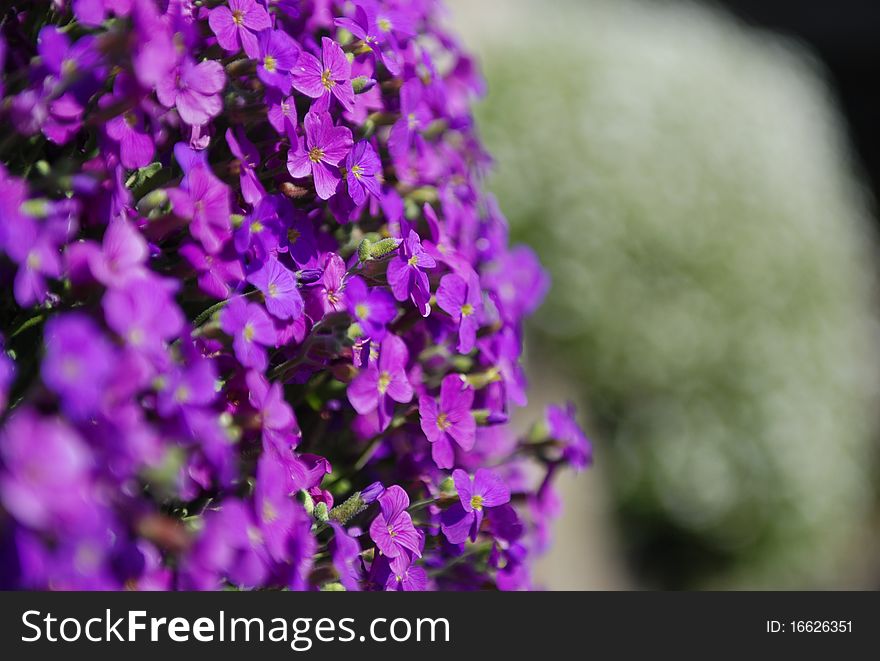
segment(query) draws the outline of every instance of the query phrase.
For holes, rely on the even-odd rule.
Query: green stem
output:
[[[30,328],[38,324],[44,320],[45,316],[44,314],[40,314],[30,318],[21,324],[9,337],[11,339],[15,337]]]

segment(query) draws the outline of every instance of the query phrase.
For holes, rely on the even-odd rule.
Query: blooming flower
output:
[[[288,157],[288,170],[293,178],[302,178],[312,174],[318,196],[325,200],[334,195],[340,178],[336,166],[346,155],[352,144],[351,132],[348,128],[334,126],[332,118],[327,112],[316,113],[312,111],[307,114],[304,120],[305,136],[305,145],[298,145],[296,150],[292,150]]]
[[[401,242],[397,256],[388,263],[388,280],[395,298],[399,301],[410,299],[422,316],[427,317],[430,313],[430,290],[427,275],[423,269],[432,269],[436,267],[436,261],[423,249],[419,236],[411,229],[406,239]]]
[[[385,336],[387,326],[397,315],[397,310],[392,297],[384,289],[378,288],[369,289],[363,279],[356,275],[348,279],[346,287],[346,308],[359,325],[365,336],[380,342]]]
[[[233,298],[224,308],[221,312],[220,319],[221,327],[225,332],[233,337],[233,346],[236,356],[244,366],[264,371],[267,363],[267,358],[264,347],[274,346],[276,339],[276,331],[271,319],[262,307],[254,303],[248,303],[242,298]]]
[[[229,188],[215,177],[205,165],[198,165],[190,170],[184,179],[181,187],[166,191],[173,204],[174,214],[190,220],[190,231],[194,237],[200,241],[208,253],[215,254],[220,250],[229,227]]]
[[[160,356],[164,347],[164,342],[175,338],[179,335],[184,323],[183,316],[174,302],[167,284],[154,275],[126,280],[121,286],[109,289],[102,302],[106,322],[129,346],[152,356]]]
[[[346,178],[349,194],[355,204],[360,205],[366,201],[368,193],[378,199],[381,195],[380,186],[376,176],[381,173],[381,162],[372,146],[366,140],[356,143],[346,159]]]
[[[45,300],[48,292],[46,278],[58,278],[61,274],[61,261],[59,252],[53,235],[30,218],[20,216],[14,230],[9,227],[4,248],[8,255],[19,265],[13,286],[15,298],[19,305],[28,306]]]
[[[379,16],[375,5],[369,4],[356,3],[354,18],[344,17],[336,18],[334,22],[338,26],[346,29],[363,42],[365,47],[376,53],[392,75],[398,75],[400,67],[396,54],[391,43],[390,35],[393,24],[387,15]],[[379,20],[383,21],[380,27]]]
[[[228,6],[220,6],[213,9],[209,16],[208,22],[219,43],[226,51],[233,52],[243,49],[248,57],[255,58],[259,55],[258,33],[272,28],[271,20],[265,8],[255,0],[229,0]]]
[[[256,204],[265,196],[266,192],[256,174],[256,169],[260,163],[259,153],[255,147],[247,138],[242,130],[234,131],[230,129],[226,131],[226,140],[233,155],[238,159],[240,184],[243,199],[249,204]]]
[[[43,381],[60,396],[65,412],[74,419],[83,419],[95,413],[102,401],[107,381],[113,370],[114,358],[112,347],[94,321],[84,314],[77,312],[71,312],[51,319],[47,322],[45,332],[46,355],[42,365]]]
[[[382,553],[389,558],[394,558],[408,551],[421,558],[421,544],[420,533],[415,529],[410,514],[406,511],[410,503],[407,493],[400,486],[394,485],[385,490],[378,500],[381,510],[370,526],[370,537]]]
[[[576,412],[574,404],[570,402],[564,408],[554,405],[549,405],[546,411],[550,437],[564,443],[563,458],[574,467],[578,469],[584,469],[592,463],[592,446],[576,420]]]
[[[281,264],[277,258],[270,256],[266,260],[261,268],[248,276],[247,280],[263,293],[267,310],[274,316],[280,319],[296,319],[302,315],[304,306],[302,298],[298,289],[296,276],[288,269]]]
[[[184,57],[183,61],[167,76],[157,81],[156,90],[159,101],[168,108],[176,107],[181,119],[189,125],[198,126],[206,124],[209,120],[219,114],[222,108],[222,100],[219,95],[225,84],[225,73],[221,63],[211,60],[205,60],[197,64],[190,57]]]
[[[468,353],[473,349],[476,339],[476,332],[479,326],[478,320],[482,310],[482,300],[478,277],[474,273],[467,281],[459,275],[453,274],[448,274],[442,277],[436,295],[438,306],[449,314],[452,319],[458,326],[459,337],[458,348],[459,353]]]
[[[453,471],[453,479],[460,501],[444,512],[441,529],[450,543],[460,544],[470,537],[471,541],[475,541],[483,519],[485,509],[500,506],[510,502],[510,491],[502,478],[490,470],[481,468],[477,470],[473,478],[461,469]]]
[[[404,403],[411,401],[413,394],[413,390],[406,374],[405,367],[408,360],[408,351],[405,344],[398,336],[388,334],[380,345],[378,360],[372,361],[350,384],[347,391],[348,398],[355,410],[362,415],[378,411],[381,429],[385,429],[390,423],[395,402]]]
[[[299,59],[300,49],[294,40],[285,32],[281,30],[265,30],[259,34],[259,53],[257,75],[263,83],[278,90],[283,94],[288,94],[291,87],[291,72]]]
[[[339,575],[340,582],[347,591],[359,591],[361,574],[360,561],[360,546],[356,539],[350,536],[347,530],[341,525],[335,522],[331,522],[331,526],[335,532],[331,545],[333,563]]]
[[[476,423],[471,412],[474,396],[474,391],[464,383],[458,374],[449,374],[442,381],[439,401],[424,395],[419,398],[419,411],[421,428],[428,440],[432,445],[432,456],[439,469],[450,468],[454,465],[453,441],[464,451],[472,450],[475,442]]]
[[[340,46],[329,37],[322,37],[322,60],[307,52],[302,52],[293,73],[293,87],[304,94],[317,100],[313,105],[312,112],[327,111],[331,97],[336,97],[346,110],[352,111],[354,102],[354,93],[351,81],[351,66]]]

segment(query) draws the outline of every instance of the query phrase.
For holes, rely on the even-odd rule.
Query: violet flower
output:
[[[347,282],[345,296],[346,308],[358,325],[365,336],[379,342],[385,337],[387,325],[397,317],[397,309],[391,295],[382,288],[368,288],[363,279],[357,276],[352,276]]]
[[[298,288],[296,275],[281,264],[276,257],[270,256],[266,260],[261,268],[248,276],[247,280],[263,293],[268,312],[279,319],[295,319],[300,317],[303,313],[304,304]]]
[[[397,255],[388,264],[388,280],[395,298],[399,301],[405,301],[408,297],[422,316],[427,317],[430,313],[430,289],[425,269],[432,269],[436,267],[436,262],[423,248],[419,237],[414,230],[410,230],[408,235],[400,244]]]
[[[432,456],[438,468],[444,469],[453,467],[455,458],[453,442],[465,451],[471,450],[475,442],[476,423],[471,411],[475,392],[456,374],[449,374],[442,380],[439,401],[425,394],[419,398],[420,427],[431,444]]]
[[[222,108],[222,100],[219,94],[224,88],[226,80],[225,72],[219,61],[205,60],[197,64],[190,57],[185,57],[169,76],[157,80],[156,91],[159,101],[168,108],[176,107],[181,119],[186,123],[193,126],[203,125],[219,114]]]
[[[293,73],[293,86],[297,91],[317,100],[313,103],[312,112],[319,112],[328,110],[331,97],[335,97],[347,111],[352,111],[354,103],[354,93],[351,81],[351,66],[340,46],[329,37],[322,37],[322,60],[307,52],[302,52]]]
[[[481,468],[477,470],[473,478],[461,469],[453,471],[453,478],[460,501],[443,513],[441,530],[450,543],[457,544],[464,542],[468,538],[475,541],[483,519],[485,509],[500,506],[510,502],[510,491],[502,478],[490,470]]]
[[[341,179],[336,166],[344,159],[352,145],[352,134],[348,128],[335,126],[329,113],[311,111],[306,116],[303,123],[305,131],[304,144],[297,145],[297,149],[291,152],[288,157],[287,168],[293,178],[303,178],[311,174],[314,178],[315,189],[320,198],[326,200],[335,194],[337,185]]]
[[[271,28],[272,24],[269,15],[264,7],[255,0],[228,0],[228,7],[222,5],[211,10],[208,20],[210,26],[217,38],[218,43],[228,52],[236,52],[242,48],[248,57],[257,58],[259,54],[258,33]]]
[[[413,390],[406,373],[405,367],[408,360],[408,351],[406,345],[398,336],[389,334],[381,341],[378,359],[370,361],[369,365],[348,386],[347,395],[350,403],[361,416],[377,410],[381,429],[387,428],[393,416],[394,402],[407,403],[412,400]]]
[[[370,537],[382,553],[389,558],[394,558],[408,551],[421,558],[421,542],[420,533],[415,529],[410,514],[406,511],[410,503],[409,497],[401,487],[394,485],[384,491],[378,499],[381,511],[370,525]]]
[[[474,273],[467,281],[459,275],[453,274],[448,274],[442,277],[436,295],[438,306],[449,314],[452,319],[458,326],[459,339],[457,350],[464,355],[472,350],[476,341],[476,333],[479,326],[479,317],[482,312],[482,299],[478,276]]]
[[[376,176],[381,174],[381,162],[372,146],[366,141],[361,141],[354,145],[346,160],[346,178],[349,194],[356,205],[362,205],[366,200],[368,194],[377,199],[381,196],[380,184]]]

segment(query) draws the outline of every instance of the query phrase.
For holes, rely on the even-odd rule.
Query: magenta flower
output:
[[[408,360],[408,351],[405,343],[397,335],[388,334],[380,345],[378,360],[371,360],[368,366],[349,384],[347,392],[349,401],[357,412],[362,415],[378,411],[380,426],[383,430],[390,424],[393,414],[394,402],[407,403],[412,400],[413,390],[406,373],[405,367]]]
[[[226,243],[222,249],[216,254],[207,253],[198,243],[186,243],[179,248],[180,253],[196,271],[199,288],[205,293],[218,299],[226,299],[232,289],[244,280],[244,274],[241,260],[232,247],[230,243]]]
[[[115,360],[113,348],[95,322],[83,313],[71,312],[51,319],[46,323],[45,336],[46,353],[41,369],[43,380],[60,398],[64,412],[75,420],[83,420],[97,412],[103,399],[108,379],[114,370]]]
[[[473,449],[475,441],[476,424],[471,411],[475,392],[456,374],[448,374],[442,381],[439,401],[425,394],[419,398],[420,425],[425,435],[432,446],[432,457],[439,469],[451,468],[454,464],[453,440],[464,452]]]
[[[233,299],[222,309],[220,316],[221,328],[228,334],[233,337],[233,348],[236,356],[242,365],[262,371],[267,367],[267,357],[264,347],[274,346],[276,339],[276,331],[272,320],[263,308],[257,304],[246,302],[241,296]]]
[[[421,535],[414,527],[410,514],[406,511],[410,503],[407,493],[400,486],[394,485],[385,490],[378,500],[381,510],[370,526],[370,537],[382,553],[389,558],[395,558],[408,550],[421,558]]]
[[[459,341],[457,347],[459,352],[465,354],[470,352],[474,347],[476,340],[476,333],[479,326],[479,316],[482,312],[482,296],[478,276],[474,273],[467,281],[459,275],[453,274],[447,274],[441,279],[436,296],[438,306],[449,314],[452,319],[458,326]]]
[[[46,278],[58,278],[61,274],[61,258],[54,235],[43,225],[39,225],[29,217],[19,216],[15,226],[4,228],[7,233],[4,247],[9,257],[19,265],[13,285],[14,296],[19,305],[25,307],[45,301],[48,293]]]
[[[361,551],[360,546],[356,539],[350,536],[348,531],[341,525],[335,522],[330,522],[334,532],[334,536],[330,544],[333,564],[338,573],[340,582],[347,591],[360,591],[360,581],[362,572],[360,555]]]
[[[289,153],[287,167],[293,178],[303,178],[312,173],[317,194],[322,199],[327,200],[335,194],[337,185],[341,179],[336,166],[345,158],[352,145],[352,134],[348,128],[334,126],[330,113],[310,111],[304,119],[305,139],[303,144],[298,144],[296,149]]]
[[[228,52],[236,52],[242,48],[248,57],[257,58],[259,54],[258,38],[257,34],[272,27],[271,19],[265,8],[254,0],[229,0],[228,6],[217,7],[211,11],[208,21],[211,28],[217,38],[218,43]]]
[[[320,112],[328,110],[331,96],[336,98],[350,112],[354,106],[354,93],[351,81],[351,66],[340,46],[329,37],[322,37],[322,60],[307,52],[302,52],[293,73],[293,87],[302,93],[317,100],[313,104],[312,111]]]
[[[135,169],[143,167],[150,163],[155,151],[153,140],[146,127],[145,114],[140,108],[135,107],[109,120],[106,124],[106,131],[108,136],[119,145],[120,160],[123,166],[129,169]],[[121,73],[114,82],[114,92],[117,97],[126,97],[135,93],[133,79]],[[116,97],[102,97],[106,99],[116,101]]]
[[[295,129],[298,123],[297,113],[294,98],[284,94],[271,87],[266,89],[267,117],[270,124],[279,134],[295,136]]]
[[[128,221],[121,218],[111,221],[106,230],[100,248],[92,243],[85,243],[89,269],[96,280],[107,286],[118,286],[129,278],[140,277],[146,274],[144,266],[148,253],[147,244],[140,232]]]
[[[368,193],[378,200],[381,196],[381,187],[376,175],[381,175],[381,161],[370,143],[366,141],[361,141],[354,145],[346,160],[346,178],[349,194],[356,205],[361,205],[366,201]]]
[[[266,259],[261,268],[248,276],[247,280],[263,293],[268,312],[279,319],[296,319],[302,316],[304,307],[303,301],[297,285],[297,279],[295,274],[281,264],[273,255]]]
[[[278,90],[285,95],[290,92],[291,84],[291,73],[298,61],[301,51],[297,43],[285,32],[281,30],[267,30],[259,34],[259,56],[257,70],[258,77],[265,84]]]
[[[369,288],[361,277],[354,276],[348,279],[346,287],[346,307],[349,313],[358,324],[366,337],[380,342],[385,336],[387,325],[397,317],[397,308],[391,295],[383,288]]]
[[[392,75],[397,75],[401,69],[392,45],[390,36],[392,25],[391,21],[387,15],[379,16],[376,5],[356,3],[354,18],[344,17],[336,18],[334,22],[337,26],[345,28],[358,39],[362,40],[367,47],[377,55]],[[379,20],[383,21],[380,27]]]
[[[285,400],[283,390],[280,384],[276,382],[270,383],[258,372],[251,370],[246,373],[246,382],[248,389],[248,398],[251,405],[257,412],[258,420],[262,428],[264,445],[273,447],[281,454],[289,452],[296,444],[296,437],[299,433],[295,415]]]
[[[220,113],[222,106],[222,99],[219,94],[224,89],[226,78],[225,72],[219,61],[205,60],[197,64],[190,57],[184,57],[183,61],[168,76],[157,80],[156,91],[159,101],[168,108],[176,107],[181,119],[190,126],[201,126]]]
[[[111,288],[103,298],[103,308],[107,325],[121,337],[132,349],[156,356],[163,352],[165,342],[179,336],[184,324],[184,319],[173,299],[172,291],[166,282],[153,275],[128,280],[120,287]]]
[[[395,298],[399,301],[404,301],[409,298],[422,316],[427,317],[430,313],[430,289],[427,275],[423,269],[432,269],[436,267],[436,261],[423,249],[419,236],[414,230],[410,230],[406,239],[401,243],[396,256],[388,263],[387,277]]]
[[[586,468],[592,463],[592,445],[577,422],[576,417],[576,410],[574,404],[570,402],[564,408],[554,405],[549,405],[546,411],[550,437],[564,444],[563,453],[563,459],[579,470]]]
[[[207,252],[213,254],[219,252],[230,230],[230,211],[229,188],[213,175],[206,165],[196,165],[186,175],[180,187],[167,190],[174,212],[177,216],[190,220],[190,233],[201,242]]]
[[[388,560],[388,575],[383,586],[386,591],[426,591],[428,582],[427,573],[423,567],[414,564],[409,553],[404,552],[393,558]]]
[[[471,541],[475,541],[484,517],[484,509],[504,505],[510,501],[510,491],[503,479],[490,470],[481,468],[477,470],[472,479],[465,471],[458,469],[453,472],[453,478],[460,500],[442,514],[441,530],[451,544],[460,544],[470,537]]]
[[[265,196],[266,192],[256,173],[256,169],[261,164],[258,150],[247,138],[242,129],[239,128],[235,130],[227,129],[225,137],[231,152],[238,160],[240,185],[242,196],[246,203],[252,205],[256,204]]]
[[[323,265],[323,272],[317,286],[312,288],[313,298],[316,302],[311,312],[316,319],[330,313],[346,309],[346,269],[345,264],[341,257],[334,253],[329,253]]]

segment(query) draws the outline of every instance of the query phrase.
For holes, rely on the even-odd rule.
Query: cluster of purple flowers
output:
[[[522,320],[540,304],[548,278],[527,247],[509,248],[505,221],[480,183],[489,161],[476,138],[469,104],[483,89],[473,63],[440,24],[434,0],[57,0],[49,3],[14,3],[0,19],[0,278],[11,284],[0,295],[0,577],[2,587],[69,589],[529,589],[529,561],[546,543],[547,524],[557,507],[550,480],[561,465],[588,466],[591,450],[570,409],[556,408],[520,438],[507,422],[511,407],[526,403],[521,358]]]

